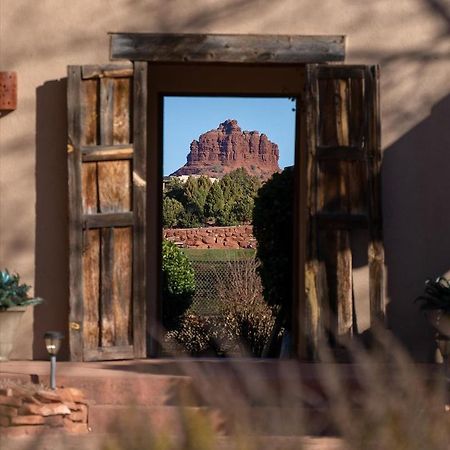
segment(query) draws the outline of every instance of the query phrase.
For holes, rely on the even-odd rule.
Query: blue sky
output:
[[[192,140],[197,139],[202,133],[217,128],[220,123],[228,119],[236,119],[242,130],[252,131],[256,130],[267,135],[270,140],[279,145],[280,155],[279,164],[281,168],[292,165],[294,161],[295,131],[295,112],[291,110],[295,107],[295,103],[287,98],[216,97],[192,97],[164,96],[164,128],[163,133],[164,145],[163,174],[168,175],[185,164]]]

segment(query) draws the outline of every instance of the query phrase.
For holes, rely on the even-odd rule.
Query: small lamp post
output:
[[[62,340],[64,336],[61,333],[53,331],[45,332],[44,338],[47,351],[50,356],[51,367],[50,374],[50,388],[55,391],[56,388],[56,356],[60,348]]]

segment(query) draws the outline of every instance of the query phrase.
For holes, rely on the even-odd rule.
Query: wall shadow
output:
[[[448,206],[450,189],[450,135],[448,131],[448,119],[450,115],[450,94],[433,106],[429,116],[385,150],[382,168],[382,189],[383,213],[387,274],[387,294],[390,301],[387,307],[388,326],[410,352],[415,360],[429,362],[434,359],[435,347],[433,331],[420,311],[418,305],[413,303],[415,298],[422,293],[425,279],[442,275],[450,270],[450,210]]]
[[[43,342],[43,333],[50,330],[62,331],[65,336],[60,354],[60,359],[68,359],[68,335],[69,291],[68,258],[69,253],[67,223],[67,163],[66,152],[67,130],[67,108],[66,99],[67,79],[47,81],[36,89],[36,216],[35,271],[35,293],[46,301],[34,310],[33,359],[48,358]]]

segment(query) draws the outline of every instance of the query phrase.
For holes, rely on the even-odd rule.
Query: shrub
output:
[[[292,168],[286,168],[282,173],[273,175],[271,179],[261,187],[255,200],[255,206],[253,212],[253,231],[258,243],[257,250],[257,255],[262,264],[259,269],[264,289],[264,296],[270,305],[279,305],[281,309],[280,314],[284,318],[286,326],[289,326],[289,319],[291,310],[293,291],[292,275],[293,269],[292,235],[293,231],[293,188],[294,176]]]
[[[250,354],[257,357],[262,356],[263,351],[270,339],[275,322],[276,308],[268,306],[264,299],[261,281],[258,271],[259,263],[255,258],[238,261],[230,261],[229,266],[229,276],[218,279],[218,293],[223,315],[223,326],[227,327],[244,354]]]
[[[180,220],[180,218],[184,210],[182,203],[175,199],[170,197],[165,197],[163,201],[163,228],[171,228],[177,226]]]
[[[181,318],[192,302],[192,298],[195,291],[195,279],[193,269],[188,259],[180,249],[176,245],[169,241],[163,239],[162,248],[162,283],[163,305],[163,324],[166,329],[170,330],[179,326]]]
[[[204,316],[188,313],[183,317],[179,329],[169,333],[168,339],[177,341],[183,348],[193,355],[197,355],[208,351],[217,355],[221,355],[229,353],[234,354],[238,353],[242,355],[262,356],[263,350],[270,340],[275,322],[276,309],[268,306],[263,297],[261,281],[257,272],[258,262],[255,258],[237,261],[229,261],[227,276],[222,273],[216,275],[216,291],[219,308],[217,316]]]

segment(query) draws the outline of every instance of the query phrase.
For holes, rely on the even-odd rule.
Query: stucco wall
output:
[[[449,110],[449,87],[450,13],[444,0],[373,0],[369,2],[353,0],[221,0],[96,0],[63,1],[59,0],[1,0],[0,21],[0,70],[17,70],[19,82],[18,110],[0,118],[0,267],[8,267],[20,272],[26,281],[34,285],[36,293],[46,298],[46,304],[40,307],[34,331],[34,356],[43,356],[41,336],[44,329],[60,328],[67,318],[67,257],[66,240],[65,85],[66,65],[108,62],[108,31],[317,34],[346,34],[348,38],[347,62],[381,64],[384,163],[383,168],[383,191],[389,323],[396,333],[420,359],[429,359],[431,351],[431,332],[410,301],[421,291],[424,278],[444,273],[450,269],[450,213],[446,203],[448,198],[450,157],[448,124]],[[33,319],[29,312],[14,352],[15,358],[31,358],[33,354]],[[356,289],[363,291],[368,289],[356,276]]]

